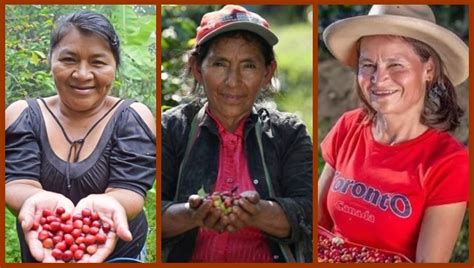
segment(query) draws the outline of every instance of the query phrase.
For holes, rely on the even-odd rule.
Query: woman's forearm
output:
[[[17,216],[22,207],[25,200],[37,193],[41,191],[44,191],[40,183],[36,181],[27,179],[21,179],[15,180],[10,182],[6,184],[5,193],[5,198],[6,204],[9,209],[13,214]]]
[[[263,231],[269,234],[280,238],[284,238],[290,235],[291,228],[287,217],[283,210],[278,203],[273,201],[261,200],[260,203],[261,206],[260,211],[261,211],[254,224],[258,228]]]
[[[133,191],[128,190],[124,189],[114,188],[108,188],[104,194],[114,197],[122,206],[125,210],[128,221],[134,218],[143,210],[144,204],[144,198],[139,194]]]
[[[190,212],[190,207],[189,209],[187,203],[172,204],[164,213],[162,219],[162,234],[163,238],[168,238],[176,236],[194,228],[199,226],[198,222],[193,218],[193,213]]]

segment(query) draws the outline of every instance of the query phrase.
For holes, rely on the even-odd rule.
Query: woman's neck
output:
[[[96,121],[103,113],[103,109],[107,102],[107,97],[101,104],[97,105],[90,109],[85,111],[79,111],[72,109],[63,103],[59,97],[60,96],[54,96],[47,102],[60,121],[65,127],[70,126],[81,128],[86,128],[90,127],[90,124]]]
[[[397,115],[385,115],[377,113],[373,120],[372,133],[375,140],[380,143],[389,145],[393,145],[397,144],[413,139],[417,137],[426,131],[428,127],[420,122],[420,118],[415,117],[407,118],[403,116]]]

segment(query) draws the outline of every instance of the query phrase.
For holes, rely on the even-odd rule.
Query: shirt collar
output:
[[[211,132],[215,134],[219,134],[220,133],[219,128],[218,130],[220,124],[223,127],[221,123],[217,119],[213,119],[214,116],[209,113],[208,112],[208,104],[207,101],[204,105],[206,112],[204,118],[200,124],[199,123],[199,127],[207,127]],[[243,119],[239,122],[239,127],[242,127],[244,136],[246,137],[251,129],[253,128],[258,120],[258,113],[254,105],[249,116]]]

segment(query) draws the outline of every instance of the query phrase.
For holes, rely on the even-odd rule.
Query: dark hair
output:
[[[268,67],[275,59],[275,54],[272,46],[267,43],[263,38],[256,34],[252,32],[244,30],[237,30],[233,31],[225,32],[210,39],[204,43],[192,49],[189,53],[190,57],[188,61],[188,65],[185,74],[188,78],[191,74],[191,58],[195,58],[194,59],[198,65],[201,65],[206,57],[211,47],[219,40],[223,38],[234,38],[238,37],[242,38],[248,42],[257,44],[261,52],[264,59],[265,65]],[[264,88],[261,92],[257,100],[261,100],[269,96],[277,91],[277,90],[273,85],[269,84],[268,88]],[[191,86],[191,94],[197,97],[203,97],[204,93],[200,88],[198,81],[194,80]]]
[[[457,97],[454,86],[445,73],[443,64],[437,52],[428,45],[422,42],[412,38],[397,36],[411,45],[416,53],[420,58],[421,62],[425,63],[431,58],[434,64],[434,69],[433,78],[426,86],[424,102],[424,108],[421,115],[420,122],[429,127],[444,131],[451,131],[456,129],[460,124],[460,118],[463,116],[464,112],[457,102]],[[376,112],[364,95],[356,80],[356,90],[365,112],[371,119],[375,116]],[[360,55],[360,39],[357,45],[357,59]],[[356,67],[356,73],[358,73],[358,67]]]
[[[48,58],[49,62],[50,62],[53,50],[67,33],[74,27],[84,34],[95,34],[103,38],[109,45],[116,62],[116,66],[120,66],[120,40],[114,28],[108,19],[104,15],[89,11],[78,11],[60,18],[56,23],[56,26],[51,34]]]

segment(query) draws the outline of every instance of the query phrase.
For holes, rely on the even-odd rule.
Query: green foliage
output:
[[[187,93],[187,89],[183,83],[183,75],[186,64],[186,60],[185,53],[193,47],[197,27],[203,14],[217,8],[216,6],[194,5],[161,5],[162,19],[162,35],[161,39],[162,55],[161,75],[162,83],[162,104],[169,107],[176,106],[181,99],[181,97]]]
[[[6,104],[8,105],[17,100],[29,97],[46,96],[55,95],[55,89],[53,81],[50,75],[47,59],[50,34],[54,26],[54,22],[61,16],[82,9],[86,9],[98,12],[108,17],[116,29],[121,40],[122,63],[112,90],[112,95],[119,96],[123,98],[133,98],[144,103],[154,112],[156,108],[156,39],[155,31],[156,23],[154,6],[110,5],[6,5]]]
[[[301,22],[287,25],[274,25],[273,30],[280,40],[275,48],[278,64],[278,75],[281,86],[281,93],[274,98],[278,105],[279,109],[297,114],[305,123],[311,136],[313,132],[312,117],[312,106],[313,102],[312,95],[312,26],[308,23]]]
[[[157,232],[156,223],[156,182],[152,188],[147,194],[144,207],[149,227],[149,232],[146,243],[147,253],[146,262],[156,262],[156,230]]]
[[[21,262],[21,258],[20,247],[18,238],[16,230],[16,217],[7,209],[5,209],[5,263],[17,263]]]

